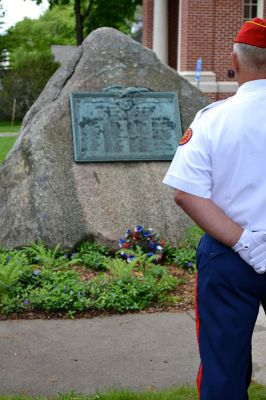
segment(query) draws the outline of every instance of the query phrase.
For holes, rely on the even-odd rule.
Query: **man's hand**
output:
[[[216,205],[211,199],[203,198],[181,191],[177,189],[174,196],[176,202],[203,230],[215,239],[226,246],[231,247],[237,252],[238,252],[241,258],[254,268],[256,272],[261,274],[266,272],[266,232],[252,232],[246,229],[244,231],[241,226],[226,215],[221,208]],[[264,243],[265,245],[265,249],[259,251],[252,255],[252,251]]]
[[[253,267],[253,268],[257,273],[262,274],[266,272],[266,231],[253,232],[245,229],[242,234],[239,240],[232,248],[236,251],[243,260]]]
[[[251,253],[251,258],[250,262],[254,269],[260,274],[262,274],[266,272],[266,242],[263,242],[263,243],[256,247]]]

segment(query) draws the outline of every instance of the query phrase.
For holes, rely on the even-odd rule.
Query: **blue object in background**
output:
[[[202,67],[202,60],[200,57],[197,61],[196,68],[195,80],[196,80],[199,85],[201,71]]]

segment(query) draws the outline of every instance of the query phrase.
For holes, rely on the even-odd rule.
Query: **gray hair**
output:
[[[266,48],[261,48],[242,43],[235,43],[234,46],[234,52],[238,57],[239,60],[241,64],[246,66],[249,69],[262,70],[266,70]]]

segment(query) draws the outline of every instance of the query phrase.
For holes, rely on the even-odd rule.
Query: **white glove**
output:
[[[243,260],[253,267],[256,272],[261,274],[266,271],[266,232],[264,231],[253,232],[245,229],[242,234],[238,242],[232,247],[239,255]]]
[[[255,248],[250,254],[251,257],[250,264],[254,268],[257,273],[262,274],[266,272],[266,241]]]

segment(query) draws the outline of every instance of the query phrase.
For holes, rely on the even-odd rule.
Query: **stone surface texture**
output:
[[[85,239],[96,240],[113,248],[117,248],[117,239],[122,236],[127,228],[140,224],[154,228],[175,245],[190,221],[174,204],[172,190],[161,183],[170,162],[126,162],[78,164],[74,162],[69,97],[71,92],[92,91],[100,91],[105,87],[111,85],[146,87],[155,91],[177,91],[179,98],[183,131],[190,123],[196,112],[207,104],[208,100],[196,89],[178,75],[175,71],[161,63],[152,51],[143,47],[128,37],[111,28],[101,28],[91,33],[66,64],[61,66],[51,78],[42,93],[25,116],[17,141],[0,169],[0,216],[1,220],[0,245],[6,247],[20,247],[40,239],[44,240],[48,246],[54,246],[59,243],[64,248],[73,248],[76,244]]]

